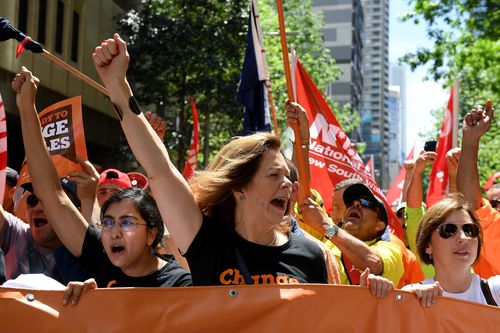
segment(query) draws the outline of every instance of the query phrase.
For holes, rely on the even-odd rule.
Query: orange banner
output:
[[[366,288],[354,286],[308,285],[283,286],[193,287],[160,289],[148,288],[122,288],[93,290],[82,296],[77,306],[61,306],[62,291],[40,291],[0,288],[0,317],[2,332],[65,332],[178,332],[374,332],[497,332],[500,325],[499,308],[441,297],[431,308],[422,308],[413,294],[396,290],[383,299],[374,298]]]
[[[81,105],[81,96],[77,96],[54,104],[48,107],[39,113],[39,117],[42,128],[42,132],[47,146],[60,177],[64,177],[71,171],[84,171],[76,160],[76,155],[87,161],[87,155],[82,118]],[[19,174],[18,187],[22,184],[31,182],[26,164],[24,162]]]

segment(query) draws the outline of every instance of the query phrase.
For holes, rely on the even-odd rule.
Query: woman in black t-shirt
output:
[[[120,286],[147,286],[151,287],[168,286],[182,286],[191,284],[190,275],[173,260],[164,260],[155,255],[152,251],[163,234],[164,227],[154,199],[147,193],[139,189],[132,188],[116,194],[101,210],[101,222],[103,226],[102,239],[99,231],[89,224],[73,204],[62,188],[56,169],[47,149],[41,130],[41,126],[34,103],[39,80],[24,67],[13,81],[12,86],[17,93],[16,100],[21,117],[23,137],[29,171],[34,191],[43,205],[43,213],[61,241],[74,256],[81,257],[84,263],[96,278],[99,286],[111,285]],[[90,162],[78,159],[90,180],[96,183],[99,175]],[[103,255],[102,247],[107,255]]]

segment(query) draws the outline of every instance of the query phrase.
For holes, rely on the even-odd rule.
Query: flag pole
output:
[[[266,83],[268,93],[269,105],[271,110],[271,114],[273,122],[274,132],[275,135],[279,136],[279,129],[277,121],[275,106],[272,93],[272,88],[270,82],[270,80],[267,80]]]
[[[264,47],[262,47],[261,50],[262,60],[266,78],[266,85],[268,97],[270,111],[273,123],[274,131],[275,135],[279,136],[279,129],[276,116],[276,112],[273,98],[271,85],[270,80],[269,69],[267,65],[266,58],[266,52]],[[252,0],[252,3],[255,14],[256,30],[257,30],[260,43],[262,46],[264,45],[262,38],[263,34],[262,33],[260,22],[260,15],[258,11],[257,0]]]
[[[453,107],[452,128],[452,148],[457,147],[458,141],[458,115],[460,111],[459,106],[459,80],[457,79],[454,83],[452,87],[453,91],[453,101],[452,103]]]
[[[295,102],[295,98],[293,90],[288,53],[288,47],[286,37],[286,31],[285,27],[283,5],[282,0],[276,0],[279,23],[283,59],[286,81],[288,98],[291,102]],[[292,126],[296,143],[293,148],[299,164],[297,166],[299,175],[300,187],[303,192],[303,196],[310,196],[309,178],[307,177],[307,173],[305,169],[306,164],[303,152],[302,151],[301,137],[298,124],[293,126]]]
[[[42,55],[57,65],[68,71],[74,75],[100,92],[107,96],[109,96],[107,89],[87,76],[68,64],[44,49]]]

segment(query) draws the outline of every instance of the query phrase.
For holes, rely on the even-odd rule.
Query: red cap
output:
[[[145,191],[148,186],[148,181],[146,176],[141,173],[137,172],[130,172],[129,171],[128,176],[130,179],[132,186],[136,186],[141,188]]]
[[[125,189],[126,188],[132,187],[131,181],[127,174],[124,173],[116,169],[107,169],[100,174],[100,179],[98,183],[98,187],[99,186],[103,184],[110,183],[116,184],[121,187]]]

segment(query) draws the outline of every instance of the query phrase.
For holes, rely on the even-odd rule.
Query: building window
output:
[[[37,40],[39,43],[44,44],[46,41],[46,27],[47,7],[47,0],[40,0],[39,3],[38,27],[38,31]]]
[[[55,51],[59,53],[62,53],[63,47],[63,41],[64,19],[64,4],[63,2],[59,0],[57,3],[57,7],[56,26],[55,47]]]
[[[20,0],[19,6],[18,19],[18,29],[24,33],[26,34],[27,33],[27,29],[28,9],[28,0]]]
[[[75,62],[79,61],[78,60],[78,56],[79,32],[79,13],[75,12],[73,12],[73,24],[72,28],[71,55],[71,60]]]

